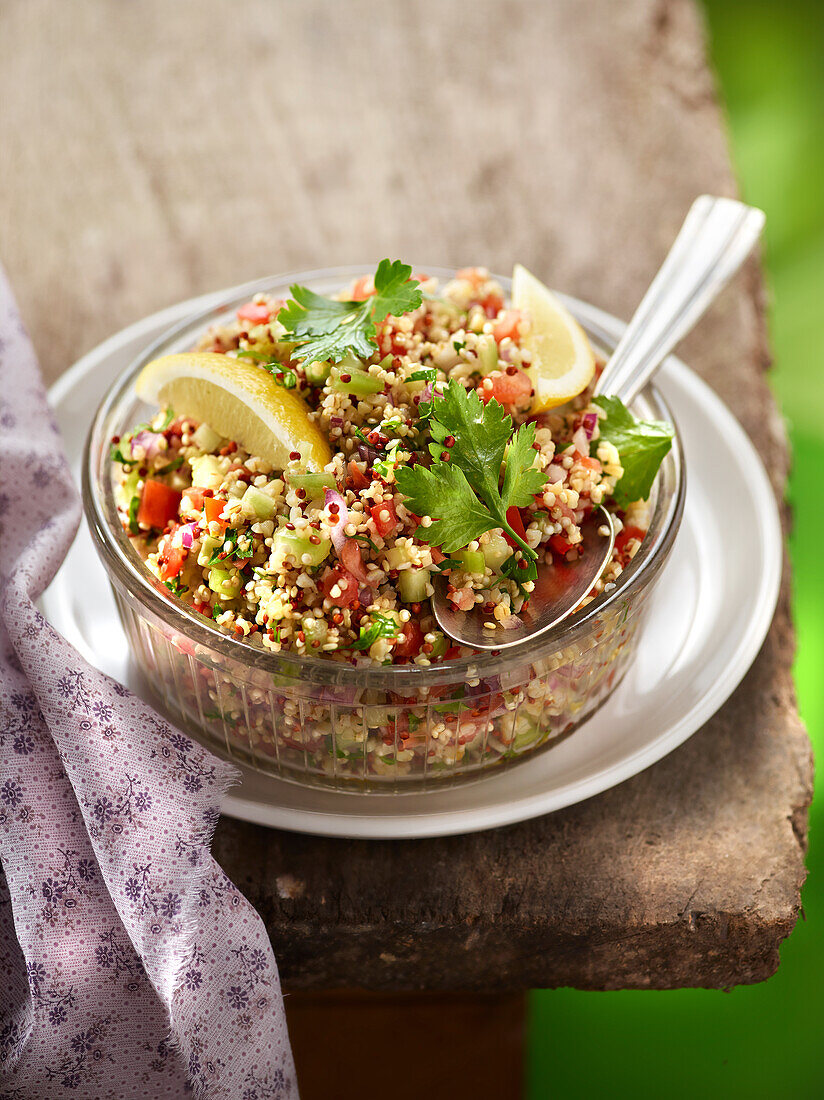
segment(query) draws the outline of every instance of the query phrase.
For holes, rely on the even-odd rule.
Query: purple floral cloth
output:
[[[203,1096],[250,1100],[298,1096],[277,970],[262,920],[211,857],[210,845],[224,792],[238,778],[235,770],[162,720],[142,701],[85,662],[33,605],[60,565],[74,537],[81,510],[36,363],[5,278],[0,271],[0,858],[0,1096],[17,1100],[71,1096],[102,1098]]]

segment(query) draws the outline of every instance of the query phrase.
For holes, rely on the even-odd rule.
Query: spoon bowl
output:
[[[435,615],[442,630],[461,644],[481,650],[503,650],[519,644],[528,638],[538,637],[573,613],[589,593],[612,557],[615,535],[613,517],[605,508],[600,507],[591,512],[581,525],[582,538],[580,557],[572,563],[557,558],[538,567],[538,576],[528,602],[507,628],[502,628],[495,619],[479,610],[461,611],[447,598],[448,581],[443,576],[436,580],[436,593],[433,603]]]

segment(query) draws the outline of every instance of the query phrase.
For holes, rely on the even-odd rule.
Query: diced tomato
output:
[[[619,554],[623,555],[628,542],[634,539],[643,540],[646,532],[636,526],[630,525],[626,525],[615,539],[615,547]]]
[[[177,514],[182,495],[180,491],[172,489],[162,482],[148,477],[145,482],[137,517],[139,524],[152,528],[163,529]]]
[[[368,583],[368,575],[364,566],[360,546],[354,539],[347,538],[338,551],[339,560],[346,571],[363,583]]]
[[[549,540],[549,545],[556,554],[563,556],[570,551],[573,547],[571,543],[561,535],[555,534]]]
[[[487,279],[487,275],[482,269],[474,267],[469,267],[458,270],[456,274],[456,278],[468,281],[474,286],[478,286]]]
[[[519,510],[516,506],[512,506],[507,509],[506,516],[507,522],[512,529],[521,539],[525,539],[525,527]],[[518,543],[514,541],[508,533],[504,530],[503,535],[508,544],[514,548],[518,548]]]
[[[492,371],[480,384],[477,391],[483,402],[486,403],[494,397],[502,406],[523,407],[528,404],[532,393],[532,383],[526,372],[510,366],[506,371]],[[492,386],[487,385],[490,381]]]
[[[350,300],[355,301],[363,301],[376,294],[372,276],[362,276],[354,282]]]
[[[226,503],[223,499],[215,497],[205,497],[204,505],[207,522],[219,522],[224,528],[228,525],[219,518]]]
[[[348,477],[354,490],[359,490],[368,488],[371,483],[369,478],[362,472],[355,460],[350,459],[347,469],[348,473]]]
[[[446,560],[446,554],[445,556],[439,547],[433,545],[429,547],[433,563],[437,565]]]
[[[393,501],[388,501],[381,504],[373,506],[370,510],[373,521],[378,532],[381,537],[385,538],[396,530],[398,526],[398,522]]]
[[[393,652],[396,657],[410,658],[418,655],[424,642],[424,633],[416,620],[412,619],[403,624],[398,639],[394,644]]]
[[[492,333],[495,339],[499,344],[508,337],[516,341],[518,334],[518,326],[522,319],[522,314],[520,310],[511,309],[502,311],[493,325]]]
[[[337,606],[348,607],[358,602],[358,581],[350,574],[340,568],[335,568],[322,580],[321,585],[324,595],[332,599]],[[340,590],[340,596],[331,596],[331,590],[336,584]]]
[[[244,305],[237,310],[237,318],[241,321],[247,321],[254,325],[265,324],[269,322],[271,315],[271,310],[268,305],[249,302]]]
[[[578,459],[579,463],[591,469],[596,472],[601,472],[602,467],[600,462],[598,459],[588,456],[584,456]]]
[[[204,491],[200,488],[191,487],[183,490],[183,496],[187,501],[192,510],[199,511],[203,510],[204,498]]]
[[[161,579],[164,581],[170,580],[180,574],[187,556],[187,551],[182,547],[174,547],[170,545],[171,539],[167,538],[165,547],[159,557]]]
[[[487,318],[491,319],[495,318],[502,309],[504,305],[504,298],[498,293],[490,293],[478,302],[484,310]]]

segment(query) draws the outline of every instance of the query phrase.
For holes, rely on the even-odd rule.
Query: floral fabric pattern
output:
[[[150,707],[91,666],[49,625],[34,603],[59,567],[74,537],[81,510],[31,348],[6,282],[0,272],[0,860],[0,1097],[22,1100],[69,1096],[105,1098],[156,1097],[297,1098],[297,1090],[276,965],[261,919],[214,861],[209,848],[225,790],[237,779],[235,770],[162,720]]]

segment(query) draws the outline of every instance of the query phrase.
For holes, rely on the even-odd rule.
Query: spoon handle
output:
[[[598,381],[595,393],[618,396],[625,402],[631,401],[647,383],[663,360],[692,327],[744,261],[761,233],[766,218],[762,211],[731,199],[703,195],[695,200],[668,255],[640,304]]]

